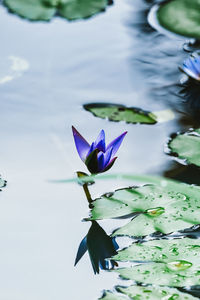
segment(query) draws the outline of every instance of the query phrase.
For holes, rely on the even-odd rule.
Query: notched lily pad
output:
[[[157,19],[161,26],[170,31],[183,36],[195,38],[200,38],[200,4],[199,0],[171,0],[173,1],[168,1],[160,6],[157,12]]]
[[[150,262],[148,261],[157,262],[164,262],[169,264],[168,267],[173,270],[176,269],[182,270],[186,269],[194,264],[199,264],[200,250],[200,239],[181,238],[183,239],[175,239],[167,240],[165,239],[149,241],[142,243],[134,243],[129,247],[118,252],[118,254],[113,257],[114,260],[121,261]],[[181,263],[176,264],[177,260]]]
[[[138,123],[143,124],[155,124],[158,122],[163,122],[168,121],[174,118],[174,114],[171,110],[167,110],[155,112],[146,111],[139,108],[131,107],[127,107],[123,105],[119,104],[105,103],[91,103],[83,105],[84,109],[90,112],[96,117],[102,118],[103,119],[107,119],[110,121],[114,121],[116,122],[123,121],[127,123],[131,123],[134,124]]]
[[[193,265],[188,268],[183,270],[178,268],[174,270],[170,269],[168,263],[146,263],[144,264],[137,265],[127,268],[123,268],[115,269],[114,271],[119,273],[122,278],[135,281],[140,283],[149,284],[157,284],[161,286],[165,286],[178,287],[198,285],[200,284],[200,265]]]
[[[120,292],[126,295],[131,299],[137,300],[141,299],[142,300],[158,300],[162,299],[171,300],[188,300],[199,299],[185,293],[181,292],[177,289],[173,288],[154,286],[139,286],[133,285],[128,287],[123,287],[117,286],[116,289]]]
[[[132,214],[136,216],[127,224],[116,231],[113,235],[116,236],[120,235],[135,236],[144,236],[158,231],[165,234],[191,227],[194,225],[200,224],[200,206],[199,202],[200,196],[200,187],[190,185],[177,182],[166,181],[164,186],[148,185],[140,187],[130,187],[117,190],[113,193],[108,193],[95,200],[93,203],[93,208],[91,212],[91,219],[95,220],[120,217]]]
[[[59,15],[64,18],[68,20],[76,20],[81,19],[88,18],[100,12],[105,10],[108,5],[111,4],[109,0],[4,0],[3,3],[11,12],[29,20],[34,21],[50,21],[55,15]]]
[[[195,129],[197,130],[190,131],[183,134],[178,134],[171,138],[168,144],[169,154],[173,155],[177,157],[184,162],[186,162],[189,164],[193,164],[200,167],[200,129]]]

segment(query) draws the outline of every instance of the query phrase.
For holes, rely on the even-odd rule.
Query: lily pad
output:
[[[111,193],[105,194],[93,202],[94,207],[91,212],[91,219],[95,220],[120,217],[131,214],[135,214],[135,217],[126,225],[117,230],[113,235],[144,236],[152,233],[156,231],[166,234],[175,231],[187,228],[200,223],[200,206],[199,202],[200,194],[200,187],[190,185],[171,181],[164,181],[164,186],[154,185],[148,185],[140,187],[134,187],[124,188]]]
[[[163,262],[167,263],[172,262],[177,260],[182,261],[187,261],[192,264],[199,264],[200,250],[200,239],[181,238],[183,239],[161,240],[155,240],[142,243],[134,243],[126,249],[119,251],[119,253],[113,257],[114,260],[123,261],[140,261],[146,262],[150,261],[157,262]]]
[[[98,299],[101,300],[128,300],[127,298],[121,295],[112,293],[113,292],[107,291],[106,291],[102,297]]]
[[[108,4],[108,0],[4,0],[4,5],[12,12],[20,16],[29,20],[36,21],[50,21],[55,15],[59,15],[68,20],[76,20],[81,19],[88,18],[100,12],[105,10]]]
[[[163,287],[153,286],[141,286],[131,285],[133,286],[125,287],[117,287],[117,290],[128,296],[129,296],[130,299],[139,300],[158,300],[162,299],[175,300],[188,300],[199,299],[185,293],[183,293],[178,290],[174,288]]]
[[[178,158],[183,160],[190,164],[192,164],[196,165],[200,167],[200,129],[195,129],[197,130],[187,132],[183,134],[178,134],[170,140],[169,144],[168,145],[170,151],[173,156],[173,154],[177,156],[178,156]]]
[[[121,268],[113,270],[119,273],[122,278],[125,279],[131,280],[142,283],[149,284],[156,284],[162,286],[181,287],[185,286],[200,285],[200,265],[192,265],[186,262],[182,261],[174,261],[174,266],[181,266],[185,264],[185,269],[173,268],[172,263],[146,263],[126,268]]]
[[[123,105],[104,103],[89,103],[91,104],[86,104],[84,105],[84,109],[90,112],[95,116],[103,119],[107,119],[110,121],[114,121],[118,122],[120,121],[124,121],[127,123],[134,123],[153,124],[157,123],[156,116],[152,113],[148,111],[145,111],[141,109],[132,107],[127,107]]]
[[[146,111],[139,108],[131,107],[127,107],[121,104],[103,103],[90,103],[83,105],[84,109],[90,112],[96,117],[98,117],[103,119],[107,119],[110,121],[116,121],[114,122],[125,121],[126,123],[130,123],[134,124],[138,123],[143,124],[155,124],[158,122],[165,122],[173,119],[174,117],[174,113],[169,109],[161,111],[155,112]]]
[[[180,35],[188,37],[196,38],[200,38],[200,0],[173,0],[165,3],[160,6],[157,12],[157,17],[159,24],[168,30]]]

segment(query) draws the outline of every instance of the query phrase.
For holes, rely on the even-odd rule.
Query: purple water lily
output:
[[[194,79],[198,81],[200,81],[200,55],[196,54],[192,54],[189,58],[185,60],[183,64],[180,68],[185,74]]]
[[[114,163],[116,159],[115,155],[119,148],[127,132],[123,133],[106,146],[105,141],[105,134],[104,130],[101,130],[101,131],[97,138],[95,142],[94,142],[90,145],[72,125],[72,129],[76,147],[79,155],[81,159],[86,165],[91,174],[95,174],[104,172],[110,169]]]

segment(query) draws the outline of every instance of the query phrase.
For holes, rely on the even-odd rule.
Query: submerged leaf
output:
[[[153,185],[148,185],[140,187],[131,187],[117,190],[113,193],[108,193],[95,200],[93,203],[93,208],[91,212],[91,219],[95,220],[100,219],[113,218],[120,217],[131,214],[135,214],[135,216],[131,222],[117,230],[114,235],[144,236],[152,233],[158,231],[166,234],[175,231],[187,228],[200,223],[200,206],[199,202],[200,194],[200,187],[190,185],[181,183],[176,183],[172,181],[163,181],[163,186]]]
[[[168,145],[170,152],[170,154],[175,155],[177,155],[180,159],[184,160],[188,163],[190,164],[194,164],[198,166],[200,166],[200,129],[195,129],[197,130],[190,131],[183,134],[178,134],[169,141]]]
[[[117,290],[128,296],[130,299],[139,300],[158,300],[162,299],[171,300],[188,300],[197,299],[197,298],[185,293],[181,292],[177,289],[173,288],[154,286],[141,286],[131,285],[133,286],[125,287],[117,287]]]
[[[173,1],[168,1],[159,7],[157,14],[158,20],[161,26],[173,32],[184,36],[196,38],[200,38],[200,21],[199,23],[200,15],[200,4],[199,0],[171,0]]]

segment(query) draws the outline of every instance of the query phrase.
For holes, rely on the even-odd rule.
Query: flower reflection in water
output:
[[[118,265],[117,264],[114,260],[107,260],[107,259],[112,257],[112,256],[117,254],[117,251],[116,251],[119,247],[114,238],[111,238],[96,221],[92,221],[91,220],[92,224],[85,238],[81,241],[77,254],[75,261],[75,265],[77,264],[82,257],[86,252],[88,249],[88,251],[93,269],[95,274],[98,273],[100,268],[106,270],[110,269],[111,268],[115,268],[113,267]]]

